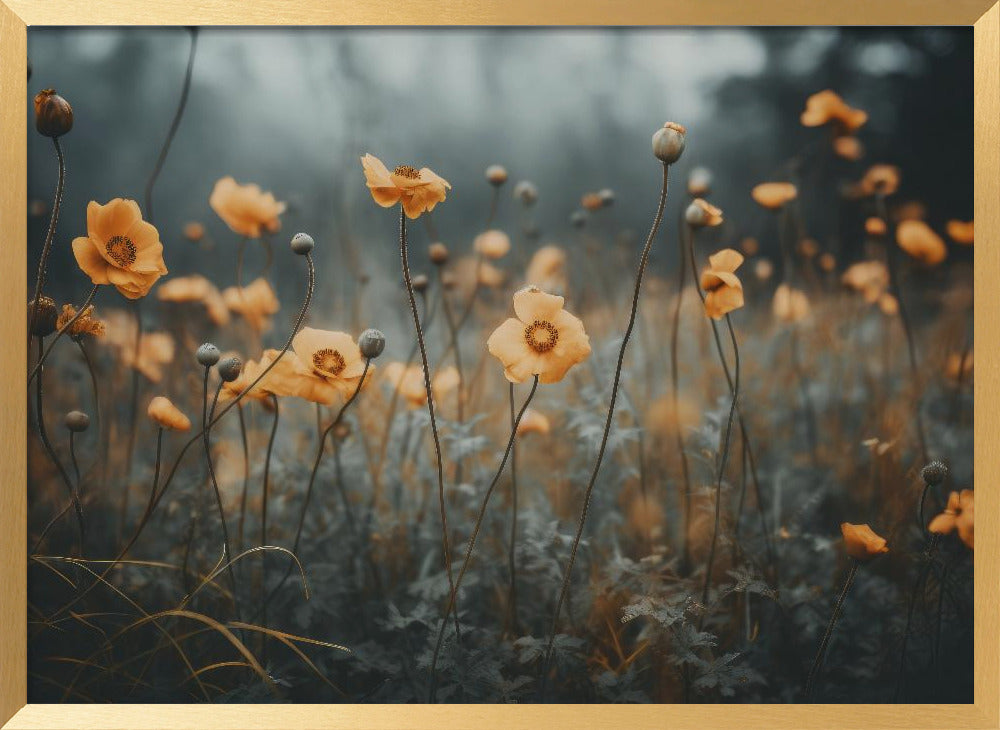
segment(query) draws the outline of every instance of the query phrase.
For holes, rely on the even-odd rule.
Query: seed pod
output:
[[[225,382],[231,382],[237,379],[242,372],[243,364],[239,357],[233,356],[220,360],[217,366],[217,369],[221,378]]]
[[[362,355],[368,359],[376,358],[383,352],[385,345],[385,335],[379,330],[370,328],[363,331],[358,340],[358,344]]]
[[[42,294],[39,298],[38,305],[31,334],[40,337],[44,337],[54,332],[56,328],[58,313],[54,300]],[[34,299],[28,302],[27,309],[29,325],[30,326],[32,314],[34,307]]]
[[[78,410],[74,410],[67,413],[64,418],[64,424],[68,430],[77,433],[84,432],[89,428],[90,422],[89,416],[83,412]]]
[[[37,94],[34,99],[36,129],[42,135],[53,138],[57,138],[69,132],[73,125],[73,111],[69,103],[52,89],[45,89]]]
[[[290,246],[293,252],[299,255],[305,255],[310,253],[313,249],[315,245],[313,238],[307,234],[301,232],[294,235],[290,242]]]
[[[436,265],[440,266],[447,262],[449,254],[447,247],[442,242],[435,242],[430,245],[428,249],[429,259]]]
[[[667,122],[662,128],[656,131],[652,137],[652,147],[654,156],[666,164],[673,164],[679,159],[685,149],[686,129],[682,125],[672,122]]]
[[[221,354],[217,346],[211,343],[204,343],[196,350],[196,358],[199,364],[207,368],[212,366],[219,362]]]
[[[946,465],[939,461],[932,461],[921,469],[921,476],[924,482],[931,486],[936,486],[942,483],[948,474],[948,469]]]

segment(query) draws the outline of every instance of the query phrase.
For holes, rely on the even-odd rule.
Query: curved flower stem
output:
[[[442,545],[445,567],[451,592],[454,593],[454,581],[452,571],[452,565],[444,487],[444,471],[440,440],[437,428],[434,401],[426,349],[413,289],[408,262],[408,249],[406,241],[406,217],[404,209],[400,206],[399,236],[402,273],[407,292],[423,368],[425,390],[427,397],[427,405],[433,437],[437,470],[438,491],[442,533]],[[456,632],[460,633],[457,611],[455,617]]]
[[[270,397],[274,413],[271,430],[266,451],[263,474],[260,536],[260,543],[262,547],[268,545],[267,529],[268,525],[268,508],[270,480],[270,466],[273,449],[280,418],[280,411],[278,398],[272,393]],[[261,550],[261,572],[260,583],[261,598],[266,597],[267,559],[267,550]],[[266,601],[261,607],[262,617],[262,626],[266,628],[268,624]],[[263,652],[265,655],[267,646],[266,635],[261,635]]]
[[[769,564],[775,571],[775,558],[770,532],[765,514],[764,503],[756,468],[756,460],[740,405],[737,403],[737,419],[740,429],[741,437],[747,446],[747,459],[750,469],[751,480],[754,486],[757,508]],[[729,388],[732,394],[735,385],[733,375],[725,356],[716,321],[709,319],[718,356]],[[692,229],[686,226],[689,258],[692,270],[696,277],[697,265],[694,249],[694,239]],[[695,288],[703,305],[706,298],[696,279]]]
[[[893,696],[893,703],[898,702],[905,682],[905,665],[913,615],[918,598],[922,595],[933,561],[939,542],[940,535],[932,532],[923,553],[923,564],[912,589],[908,606],[907,617],[903,635],[896,683]]]
[[[464,424],[464,406],[466,395],[465,380],[460,348],[458,339],[459,335],[459,330],[453,315],[449,301],[444,292],[441,267],[438,267],[438,274],[441,290],[442,309],[444,313],[449,333],[449,348],[453,348],[454,352],[455,366],[458,376],[458,385],[456,389],[457,400],[456,420],[459,425]],[[456,460],[455,471],[455,479],[457,483],[461,483],[463,479],[463,461],[460,457]]]
[[[500,194],[500,186],[494,186],[493,194],[491,197],[491,202],[488,216],[486,222],[486,228],[488,229],[492,224],[495,218],[497,212]]]
[[[726,321],[732,345],[734,357],[734,385],[732,391],[732,399],[726,426],[721,442],[715,494],[715,511],[713,533],[706,568],[701,600],[703,608],[703,612],[699,619],[699,631],[707,614],[708,601],[712,572],[720,528],[722,496],[721,489],[727,464],[733,423],[739,397],[740,375],[740,360],[738,346],[730,315],[726,313]]]
[[[861,563],[857,559],[852,559],[849,571],[841,592],[834,607],[832,616],[823,637],[812,667],[808,675],[805,690],[805,702],[810,702],[816,679],[820,670],[834,630],[846,598],[854,582]]]
[[[516,542],[517,538],[518,506],[517,463],[516,437],[511,448],[511,514],[510,535],[508,553],[508,567],[510,578],[510,584],[508,596],[508,626],[516,635],[518,631],[517,600]],[[514,385],[511,381],[509,385],[509,406],[511,430],[515,435],[519,420],[515,414]]]
[[[106,482],[107,458],[107,441],[104,437],[105,425],[102,413],[98,383],[95,367],[87,349],[81,337],[73,337],[81,353],[88,371],[91,382],[93,397],[95,417],[95,429],[98,435],[97,458],[101,462],[102,474],[102,483]]]
[[[81,475],[75,450],[75,432],[71,430],[69,432],[69,448],[72,466],[74,470],[76,489],[79,495],[81,484]]]
[[[47,263],[51,250],[62,203],[65,180],[65,161],[62,149],[58,137],[52,137],[57,157],[58,165],[58,177],[48,229],[44,241],[37,271],[32,308],[28,329],[28,345],[33,334],[41,295],[44,288],[47,271]]]
[[[232,565],[232,555],[225,513],[211,455],[210,442],[211,425],[209,420],[208,401],[208,383],[211,366],[204,367],[203,391],[202,395],[203,405],[202,434],[206,460],[211,482],[215,496],[222,530],[223,546],[223,559],[227,565],[227,570],[232,586],[234,607],[238,620],[241,620],[239,605],[237,580]],[[212,406],[213,412],[221,390],[222,381],[216,390]]]
[[[123,486],[117,534],[119,538],[127,520],[130,496],[131,477],[136,434],[138,427],[138,400],[140,381],[140,376],[138,365],[143,325],[142,320],[141,299],[135,299],[133,303],[133,309],[136,322],[136,329],[133,350],[133,359],[131,372],[130,401],[129,418],[130,422],[126,447],[126,461],[123,476]]]
[[[82,556],[84,550],[85,526],[82,508],[78,492],[65,468],[54,449],[49,438],[45,424],[43,405],[43,381],[42,372],[39,373],[36,385],[36,417],[38,433],[43,446],[48,456],[57,469],[71,499],[75,510],[78,524],[80,540],[80,551]],[[39,358],[43,358],[42,351],[44,338],[37,336]]]
[[[517,435],[517,428],[538,387],[538,375],[534,375],[531,389],[520,410],[513,422],[504,454],[493,478],[484,495],[482,503],[469,539],[464,560],[455,582],[455,586],[450,593],[448,607],[442,620],[437,639],[430,669],[431,678],[430,685],[430,702],[434,702],[436,693],[436,666],[442,645],[447,622],[448,614],[454,610],[457,622],[457,591],[470,564],[479,532],[483,522],[489,501],[510,456],[513,450]],[[511,384],[511,394],[514,388]]]
[[[915,341],[907,310],[902,294],[896,262],[897,257],[894,246],[890,243],[895,235],[887,235],[887,264],[889,275],[891,293],[897,299],[899,316],[906,339],[913,386],[915,390],[913,398],[918,439],[921,452],[922,463],[927,463],[929,459],[927,444],[921,408],[921,400],[919,390],[919,371]],[[884,194],[878,192],[875,197],[877,211],[880,217],[889,225]]]
[[[55,344],[61,337],[87,310],[98,290],[99,285],[94,285],[84,302],[77,310],[75,315],[56,331],[45,350],[41,354],[35,365],[28,375],[27,384],[29,387],[34,379],[39,373],[43,367]]]
[[[314,291],[315,283],[315,271],[311,254],[305,254],[308,278],[306,294],[290,334],[282,348],[271,362],[257,377],[235,396],[215,415],[210,418],[206,427],[191,437],[179,451],[161,489],[146,514],[125,546],[109,564],[96,580],[77,593],[75,597],[50,616],[50,620],[59,617],[77,603],[96,586],[102,583],[107,576],[124,558],[137,541],[155,510],[165,495],[187,451],[204,436],[206,430],[217,424],[232,407],[238,405],[247,394],[260,382],[291,348],[291,344],[308,311]],[[72,323],[72,319],[62,328],[66,328]],[[77,317],[86,308],[78,310]],[[213,402],[212,414],[216,412]]]
[[[684,236],[685,224],[683,213],[679,218],[680,229],[678,233],[678,285],[675,305],[673,314],[670,353],[671,373],[671,392],[674,414],[678,452],[680,456],[683,480],[680,484],[683,521],[681,532],[681,553],[679,571],[681,575],[686,575],[690,569],[690,553],[688,539],[692,508],[692,492],[688,462],[679,417],[679,376],[678,343],[681,308],[686,277],[686,257],[684,249]]]
[[[179,127],[186,105],[190,89],[197,42],[197,27],[191,26],[189,30],[191,34],[191,41],[188,60],[179,103],[164,142],[145,189],[145,202],[148,222],[153,223],[153,188],[165,162],[172,142]]]
[[[244,542],[244,532],[246,511],[250,477],[249,448],[246,429],[244,413],[242,403],[238,407],[238,413],[242,447],[243,451],[244,473],[243,486],[240,504],[240,512],[238,525],[237,544],[238,548],[242,550]]]
[[[636,278],[628,324],[621,343],[619,350],[609,406],[598,454],[584,496],[584,502],[556,606],[542,665],[540,696],[544,697],[545,687],[560,614],[572,577],[572,571],[586,521],[593,491],[606,449],[614,414],[625,353],[634,327],[637,312],[642,281],[652,245],[661,223],[668,191],[669,165],[664,163],[661,191],[655,216],[642,252]]]
[[[356,387],[349,399],[345,402],[332,422],[320,434],[317,446],[317,452],[314,460],[301,511],[291,552],[297,555],[299,548],[305,520],[313,491],[316,478],[323,454],[327,438],[336,426],[342,422],[344,415],[349,407],[356,399],[366,378],[372,360],[366,358],[365,367]],[[289,563],[284,575],[277,585],[270,592],[264,602],[265,607],[281,589],[292,572],[292,563]]]

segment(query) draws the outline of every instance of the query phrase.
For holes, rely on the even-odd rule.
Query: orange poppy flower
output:
[[[847,135],[835,137],[832,144],[835,154],[844,159],[852,161],[859,161],[864,155],[864,147],[860,141],[854,136]]]
[[[974,490],[963,490],[959,493],[955,492],[950,493],[947,506],[943,513],[935,517],[928,526],[928,530],[933,533],[943,535],[949,534],[957,529],[960,539],[970,550],[974,549]]]
[[[383,207],[390,207],[401,202],[405,213],[410,219],[417,219],[422,213],[432,211],[438,202],[443,202],[446,198],[446,190],[451,188],[450,184],[427,167],[418,170],[408,165],[397,166],[391,173],[379,159],[368,153],[361,160],[368,187],[376,203]]]
[[[551,425],[549,419],[543,414],[533,409],[529,408],[525,410],[518,424],[516,433],[519,437],[523,437],[533,433],[544,435],[550,433]]]
[[[885,236],[887,229],[885,221],[878,217],[873,217],[866,218],[865,225],[865,230],[868,235],[875,237]]]
[[[544,245],[536,251],[528,265],[525,276],[526,284],[536,286],[545,291],[565,291],[568,282],[566,269],[567,259],[566,252],[560,247],[553,245]]]
[[[734,273],[744,261],[744,257],[738,251],[726,248],[709,257],[709,267],[701,273],[701,287],[705,292],[705,308],[707,315],[716,320],[720,319],[730,312],[740,308],[744,305],[744,299],[742,283]]]
[[[946,225],[946,231],[949,237],[956,243],[963,245],[973,245],[974,239],[974,222],[970,221],[966,222],[958,220],[949,220]]]
[[[413,364],[407,366],[399,362],[394,362],[385,367],[385,378],[403,398],[411,409],[424,406],[427,402],[427,397],[422,366]],[[458,387],[460,380],[457,369],[453,366],[448,366],[438,371],[431,379],[431,387],[434,398],[439,401],[446,395]]]
[[[507,234],[500,230],[492,229],[483,232],[476,236],[473,243],[475,251],[485,258],[492,259],[499,259],[506,255],[510,249],[510,240]]]
[[[855,187],[855,192],[861,196],[869,196],[878,193],[885,195],[891,195],[897,191],[900,183],[900,173],[897,167],[885,164],[876,164],[869,168],[863,178]]]
[[[914,220],[908,220],[900,223],[897,228],[897,242],[902,249],[911,256],[926,265],[932,266],[941,263],[947,256],[947,247],[943,240],[924,221]]]
[[[91,279],[94,284],[114,286],[125,298],[136,299],[145,296],[156,281],[167,272],[163,258],[163,247],[156,228],[143,220],[139,205],[133,200],[115,198],[103,206],[92,200],[87,207],[87,236],[75,238],[71,244],[78,265]]]
[[[147,412],[148,417],[160,426],[166,429],[185,432],[191,429],[191,421],[167,398],[163,396],[157,396],[152,399],[148,405]]]
[[[797,188],[792,183],[784,182],[761,183],[752,189],[751,194],[753,200],[766,209],[773,210],[779,209],[797,197]]]
[[[809,97],[806,102],[806,107],[800,118],[803,125],[809,127],[816,127],[830,123],[834,125],[840,136],[854,132],[866,123],[868,116],[865,111],[850,107],[838,94],[831,90],[823,90]]]
[[[245,363],[239,376],[233,381],[224,383],[222,394],[224,398],[234,398],[258,378],[271,364],[275,363],[263,378],[243,397],[258,401],[266,401],[269,396],[282,397],[298,397],[308,401],[325,405],[331,404],[337,399],[338,390],[324,379],[318,376],[300,360],[294,352],[287,352],[278,360],[279,350],[267,349],[263,354],[259,362],[251,360]]]
[[[782,322],[789,323],[799,322],[810,315],[810,306],[808,298],[804,292],[785,284],[780,284],[776,290],[772,302],[772,311],[776,319]]]
[[[175,345],[173,337],[163,332],[148,332],[140,336],[137,354],[134,340],[122,344],[119,348],[123,364],[127,367],[131,367],[137,370],[150,381],[157,384],[163,379],[163,366],[173,361],[175,353]]]
[[[538,375],[541,383],[554,383],[560,381],[571,367],[585,360],[591,353],[590,343],[581,320],[563,310],[564,298],[542,292],[537,286],[527,286],[513,295],[513,306],[517,318],[509,318],[492,333],[487,342],[488,351],[500,360],[504,367],[504,375],[509,381],[517,383],[523,382],[533,375]]]
[[[722,210],[708,203],[704,200],[700,198],[695,198],[688,207],[685,214],[685,218],[688,224],[695,227],[714,227],[722,224],[723,221]]]
[[[223,301],[230,310],[239,314],[247,321],[254,330],[259,333],[269,329],[272,315],[281,308],[273,289],[266,279],[259,278],[243,288],[229,287],[222,292]]]
[[[343,332],[328,331],[305,327],[294,336],[292,346],[299,360],[317,376],[331,385],[345,398],[349,398],[359,386],[360,379],[365,370],[365,361],[357,344],[351,336]],[[371,375],[375,366],[369,366],[366,381]]]
[[[286,211],[286,203],[277,201],[272,192],[263,192],[257,184],[240,185],[232,176],[227,176],[217,181],[210,196],[209,203],[212,208],[219,216],[235,233],[252,238],[258,238],[263,230],[273,233],[281,229],[280,215]]]
[[[227,324],[230,319],[229,310],[219,290],[205,277],[197,274],[185,277],[174,277],[160,285],[157,289],[157,298],[162,301],[166,301],[178,303],[199,303],[204,306],[210,320],[215,324],[221,326]]]
[[[106,324],[94,315],[95,309],[93,305],[89,305],[84,313],[67,329],[67,334],[74,338],[90,335],[96,337],[103,337],[106,333]],[[62,310],[57,319],[56,327],[59,331],[76,315],[77,309],[71,304],[64,304]]]
[[[867,561],[879,555],[889,551],[886,540],[875,533],[867,524],[857,525],[844,522],[841,526],[846,551],[850,557],[860,561]]]
[[[863,294],[865,301],[871,304],[876,302],[889,285],[889,274],[885,265],[878,261],[866,261],[853,264],[844,272],[841,278],[842,283],[848,287]]]

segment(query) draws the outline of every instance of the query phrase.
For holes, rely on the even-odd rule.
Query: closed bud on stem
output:
[[[932,461],[921,469],[921,476],[924,482],[931,486],[936,486],[942,483],[948,474],[948,469],[946,465],[939,461]]]
[[[212,366],[220,361],[221,353],[217,346],[211,343],[204,343],[196,350],[196,358],[199,364],[207,368]]]
[[[681,156],[685,148],[686,130],[682,125],[672,122],[667,122],[663,127],[655,132],[652,137],[652,147],[654,156],[667,165],[675,163]]]
[[[237,379],[242,372],[243,364],[239,357],[232,356],[221,360],[218,364],[217,369],[221,378],[225,382],[231,382]]]
[[[485,174],[489,183],[497,187],[502,185],[508,180],[508,174],[505,168],[500,165],[490,165],[486,170]]]
[[[54,300],[47,296],[43,295],[39,297],[37,311],[34,317],[34,323],[31,334],[34,336],[44,337],[54,332],[56,329],[58,314],[57,308]],[[31,326],[31,319],[34,308],[35,300],[29,301],[27,310],[28,314],[29,326]]]
[[[45,89],[37,94],[34,99],[35,117],[36,130],[42,135],[53,138],[57,138],[69,132],[73,125],[73,111],[69,103],[52,89]]]
[[[290,246],[293,252],[299,255],[305,255],[311,253],[315,244],[313,238],[309,235],[301,232],[294,235],[290,242]]]
[[[440,266],[447,262],[449,254],[447,247],[442,242],[435,242],[430,245],[428,249],[429,259],[436,265]]]
[[[383,352],[385,345],[385,335],[379,330],[373,328],[369,328],[362,332],[358,340],[358,345],[362,355],[367,359],[373,359],[378,357]]]
[[[67,413],[64,418],[64,424],[68,430],[77,433],[84,432],[89,428],[90,420],[87,414],[78,410],[74,410]]]

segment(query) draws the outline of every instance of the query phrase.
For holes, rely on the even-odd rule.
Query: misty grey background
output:
[[[859,244],[835,202],[837,186],[884,160],[904,167],[903,196],[926,201],[932,224],[972,216],[972,29],[200,29],[189,105],[155,191],[156,220],[172,275],[201,271],[223,286],[232,283],[236,238],[207,206],[211,187],[223,175],[258,184],[290,203],[277,249],[298,229],[315,235],[321,280],[351,287],[338,241],[350,233],[366,253],[362,266],[377,279],[397,277],[396,216],[371,203],[357,158],[370,151],[387,163],[430,167],[453,183],[449,198],[432,216],[443,241],[464,252],[486,217],[491,190],[482,177],[487,164],[502,163],[512,175],[502,199],[498,225],[516,235],[523,217],[510,195],[514,182],[530,178],[542,193],[533,214],[545,242],[573,243],[568,219],[583,193],[610,186],[618,195],[604,230],[630,230],[640,240],[649,226],[659,188],[660,166],[650,153],[650,136],[666,119],[681,122],[689,129],[687,150],[674,171],[668,216],[676,216],[687,170],[705,164],[716,174],[712,200],[726,211],[725,240],[760,234],[765,251],[774,249],[765,215],[750,202],[749,189],[759,181],[784,178],[783,161],[827,133],[799,125],[806,96],[829,86],[871,115],[860,135],[869,152],[863,163],[829,162],[802,186],[809,233],[847,258]],[[121,196],[140,200],[177,104],[191,39],[186,28],[33,28],[29,30],[30,94],[54,86],[75,108],[75,127],[63,140],[69,172],[49,279],[64,298],[78,298],[90,285],[77,270],[68,244],[85,230],[85,204]],[[51,142],[29,129],[29,198],[51,199],[56,170]],[[302,274],[298,263],[280,255],[275,270],[285,311],[298,306]],[[203,221],[219,244],[209,257],[179,235],[188,220]],[[29,265],[33,267],[48,218],[34,218],[29,227]],[[425,268],[426,234],[419,221],[414,226],[414,267]],[[662,274],[673,264],[672,244],[656,252],[653,264]],[[99,303],[124,304],[115,292],[102,292]]]

